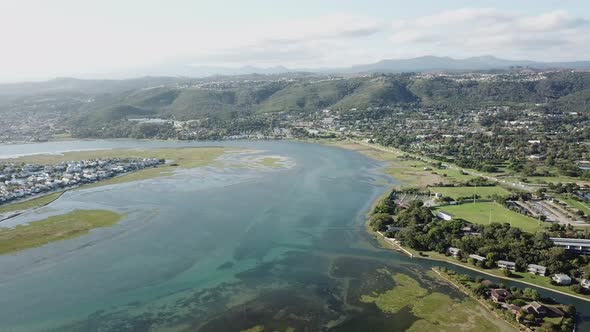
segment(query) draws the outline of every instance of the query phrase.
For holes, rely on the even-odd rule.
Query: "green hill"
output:
[[[133,89],[122,93],[105,94],[95,97],[96,101],[80,108],[80,115],[90,118],[79,123],[94,123],[114,121],[134,117],[157,117],[184,120],[206,118],[226,119],[251,114],[273,112],[313,113],[327,108],[347,111],[353,108],[363,109],[368,107],[418,103],[428,107],[450,106],[458,109],[503,104],[533,104],[550,102],[548,106],[557,109],[575,111],[586,111],[590,102],[590,73],[566,73],[548,74],[547,79],[535,80],[459,80],[446,77],[417,77],[411,74],[396,74],[346,78],[314,77],[283,79],[275,77],[265,80],[263,76],[252,80],[240,80],[200,81],[184,85],[175,84],[148,88]]]
[[[347,80],[342,79],[338,80],[330,80],[319,82],[310,82],[300,83],[288,86],[272,95],[258,107],[258,112],[275,112],[279,111],[310,112],[318,111],[332,106],[347,96],[353,93],[362,83],[360,80],[353,79]]]

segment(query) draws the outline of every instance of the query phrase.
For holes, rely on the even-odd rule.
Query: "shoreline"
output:
[[[432,267],[431,269],[439,278],[452,286],[458,290],[463,293],[471,299],[475,301],[480,305],[487,311],[498,319],[502,320],[508,324],[512,327],[517,331],[521,331],[520,326],[516,326],[511,322],[505,319],[489,308],[482,300],[477,298],[471,293],[467,291],[462,287],[451,280],[445,276],[436,268]]]
[[[414,255],[405,248],[398,244],[394,245],[391,241],[386,240],[385,236],[377,232],[373,232],[373,234],[377,234],[377,236],[381,236],[388,243],[395,247],[399,247],[405,252],[406,252],[409,257],[428,260],[448,263],[459,267],[471,270],[475,272],[481,273],[495,278],[509,281],[523,284],[553,292],[563,295],[590,302],[590,298],[586,298],[576,295],[567,293],[562,291],[549,288],[548,287],[535,284],[526,281],[522,281],[515,279],[503,276],[499,276],[492,273],[469,266],[464,265],[450,260],[441,259],[437,258]],[[389,247],[384,249],[390,249]]]
[[[430,257],[415,255],[398,243],[385,237],[384,235],[378,232],[374,232],[366,228],[366,231],[373,235],[377,234],[376,238],[381,237],[383,241],[377,241],[380,243],[386,243],[391,247],[385,249],[392,249],[396,251],[401,252],[412,258],[419,258],[448,263],[496,278],[519,283],[535,287],[585,301],[590,302],[590,298],[587,298],[539,285],[528,282],[497,275],[489,272],[448,260]],[[0,220],[0,222],[10,219],[29,211],[50,204],[61,197],[66,192],[71,189],[66,189],[51,201],[40,206],[25,210]],[[358,144],[367,148],[383,152],[394,153],[393,151],[383,147],[363,143],[353,140],[344,141],[346,142],[354,144]],[[330,146],[331,141],[322,139],[314,140],[305,139],[307,140],[292,140],[290,141],[299,142],[312,143]],[[94,140],[92,139],[80,139],[83,140]],[[38,197],[43,197],[47,195],[43,195]],[[40,143],[38,142],[30,142],[33,143]],[[366,156],[372,159],[370,156]]]
[[[54,202],[58,199],[62,197],[65,193],[72,189],[76,189],[77,187],[72,188],[68,188],[64,190],[52,192],[25,200],[20,201],[12,203],[11,204],[16,204],[25,202],[30,200],[39,199],[48,195],[57,194],[53,199],[41,205],[33,207],[28,209],[20,210],[16,210],[16,213],[2,219],[0,219],[0,223],[7,220],[11,219],[23,214],[46,206]],[[8,203],[6,206],[11,206]]]
[[[416,254],[404,247],[396,241],[386,237],[380,232],[376,232],[370,229],[367,218],[365,226],[365,231],[372,235],[384,249],[393,250],[404,254],[411,258],[416,258],[447,263],[492,277],[504,280],[523,284],[556,293],[583,301],[590,302],[590,297],[586,298],[578,295],[572,294],[559,290],[516,279],[498,275],[470,266],[465,265],[449,260],[425,256],[421,256]],[[364,144],[353,140],[354,141],[347,141],[352,144],[357,144],[369,149],[393,154],[396,153],[383,147],[368,144]],[[321,144],[330,145],[329,142],[318,141],[317,143]],[[368,155],[363,154],[372,159],[376,159]],[[374,205],[377,201],[376,199],[372,204]]]

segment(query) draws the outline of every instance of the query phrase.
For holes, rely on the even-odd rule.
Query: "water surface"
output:
[[[417,319],[407,310],[394,315],[384,315],[374,305],[359,303],[358,298],[361,294],[389,286],[372,281],[377,268],[382,268],[417,275],[440,263],[410,259],[392,251],[379,249],[363,227],[365,215],[372,201],[388,188],[382,184],[391,180],[380,171],[382,165],[354,152],[314,144],[285,142],[235,142],[207,143],[122,140],[98,140],[0,146],[0,156],[108,148],[200,146],[236,146],[259,150],[260,154],[279,155],[289,159],[289,168],[207,167],[181,171],[175,176],[68,192],[51,205],[9,220],[9,226],[77,209],[107,209],[125,213],[125,218],[113,227],[94,230],[86,236],[0,257],[0,328],[21,331],[69,330],[140,331],[148,328],[166,330],[238,331],[262,323],[270,330],[292,328],[315,330],[357,331],[362,328],[377,331],[404,330]],[[463,297],[451,288],[438,285],[439,290],[458,298]],[[555,295],[561,301],[574,303],[586,314],[587,305]]]

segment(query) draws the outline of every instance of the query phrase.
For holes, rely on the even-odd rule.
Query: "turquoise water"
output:
[[[411,274],[429,269],[433,263],[409,259],[391,251],[379,249],[363,229],[364,216],[371,202],[388,188],[382,182],[393,181],[380,172],[381,165],[354,152],[313,144],[286,142],[252,142],[186,143],[126,140],[100,140],[0,146],[0,156],[104,148],[199,146],[206,145],[238,146],[262,151],[255,155],[279,155],[288,158],[289,166],[277,169],[261,168],[206,167],[180,172],[176,176],[68,192],[48,206],[20,216],[2,224],[9,226],[81,208],[109,209],[125,213],[125,219],[113,227],[94,230],[86,236],[0,257],[0,330],[21,331],[46,330],[113,331],[173,330],[234,331],[262,324],[278,329],[288,327],[306,328],[311,331],[332,329],[357,332],[359,328],[377,331],[404,330],[416,319],[408,310],[386,317],[372,306],[358,303],[359,292],[365,289],[365,282],[377,268],[385,267]],[[584,304],[555,296],[561,301],[574,303],[584,311]],[[456,297],[463,296],[448,288],[438,289]],[[238,163],[242,156],[228,157]]]

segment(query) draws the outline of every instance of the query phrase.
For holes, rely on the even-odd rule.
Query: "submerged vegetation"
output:
[[[421,286],[419,282],[406,274],[399,273],[391,275],[395,283],[394,287],[384,292],[361,296],[361,302],[373,303],[383,312],[392,314],[409,307],[413,315],[419,318],[407,331],[459,330],[464,331],[510,331],[514,330],[511,326],[501,321],[497,321],[485,310],[470,299],[463,300],[455,299],[448,295],[438,292],[432,292]],[[387,270],[380,270],[381,273],[390,274]]]

